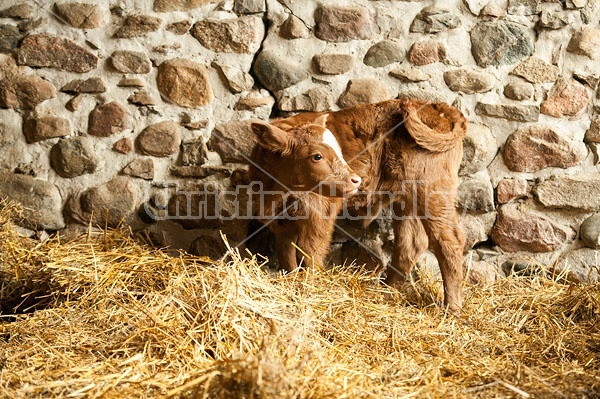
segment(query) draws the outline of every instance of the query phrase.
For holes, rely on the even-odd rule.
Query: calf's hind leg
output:
[[[409,281],[411,272],[414,266],[422,254],[428,248],[428,239],[422,224],[420,220],[415,218],[404,218],[397,216],[393,222],[394,242],[391,265],[387,271],[386,284],[393,286]],[[400,214],[395,212],[396,216]]]
[[[447,206],[438,206],[441,204],[430,204],[428,217],[422,220],[431,244],[431,248],[435,255],[438,261],[443,280],[444,292],[444,304],[452,311],[460,310],[462,306],[462,288],[463,272],[462,265],[465,240],[462,230],[459,225],[455,209],[452,205],[455,203],[453,197]]]

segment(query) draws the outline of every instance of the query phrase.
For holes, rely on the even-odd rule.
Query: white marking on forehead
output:
[[[347,165],[347,163],[344,158],[342,153],[341,148],[336,138],[330,130],[326,129],[323,135],[323,143],[331,147],[341,162],[345,165]]]

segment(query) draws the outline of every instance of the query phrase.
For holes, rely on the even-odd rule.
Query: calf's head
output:
[[[312,123],[298,125],[286,130],[264,122],[257,122],[252,124],[252,128],[257,137],[257,145],[275,156],[270,159],[278,164],[267,167],[271,175],[288,189],[294,191],[310,191],[332,197],[340,197],[355,193],[360,186],[361,178],[351,170],[343,156],[339,143],[331,131],[326,128],[327,114],[319,117]]]

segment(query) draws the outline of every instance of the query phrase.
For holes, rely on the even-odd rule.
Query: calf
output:
[[[445,304],[452,310],[461,308],[462,260],[464,237],[459,226],[455,206],[458,168],[462,157],[462,139],[466,133],[466,121],[460,111],[448,104],[424,102],[403,98],[374,104],[363,105],[329,113],[305,113],[267,123],[253,123],[252,128],[258,140],[252,154],[251,179],[259,188],[253,197],[253,212],[261,222],[268,223],[275,236],[275,247],[280,266],[290,271],[302,263],[304,254],[310,255],[315,263],[322,264],[328,252],[337,216],[345,205],[358,211],[368,224],[383,207],[391,207],[394,242],[391,266],[387,272],[386,283],[396,287],[407,280],[414,265],[429,244],[438,260],[443,279]]]

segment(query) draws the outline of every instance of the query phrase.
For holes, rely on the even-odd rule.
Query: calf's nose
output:
[[[349,177],[351,183],[357,187],[360,185],[362,180],[360,176],[356,175],[351,175],[350,178]]]

